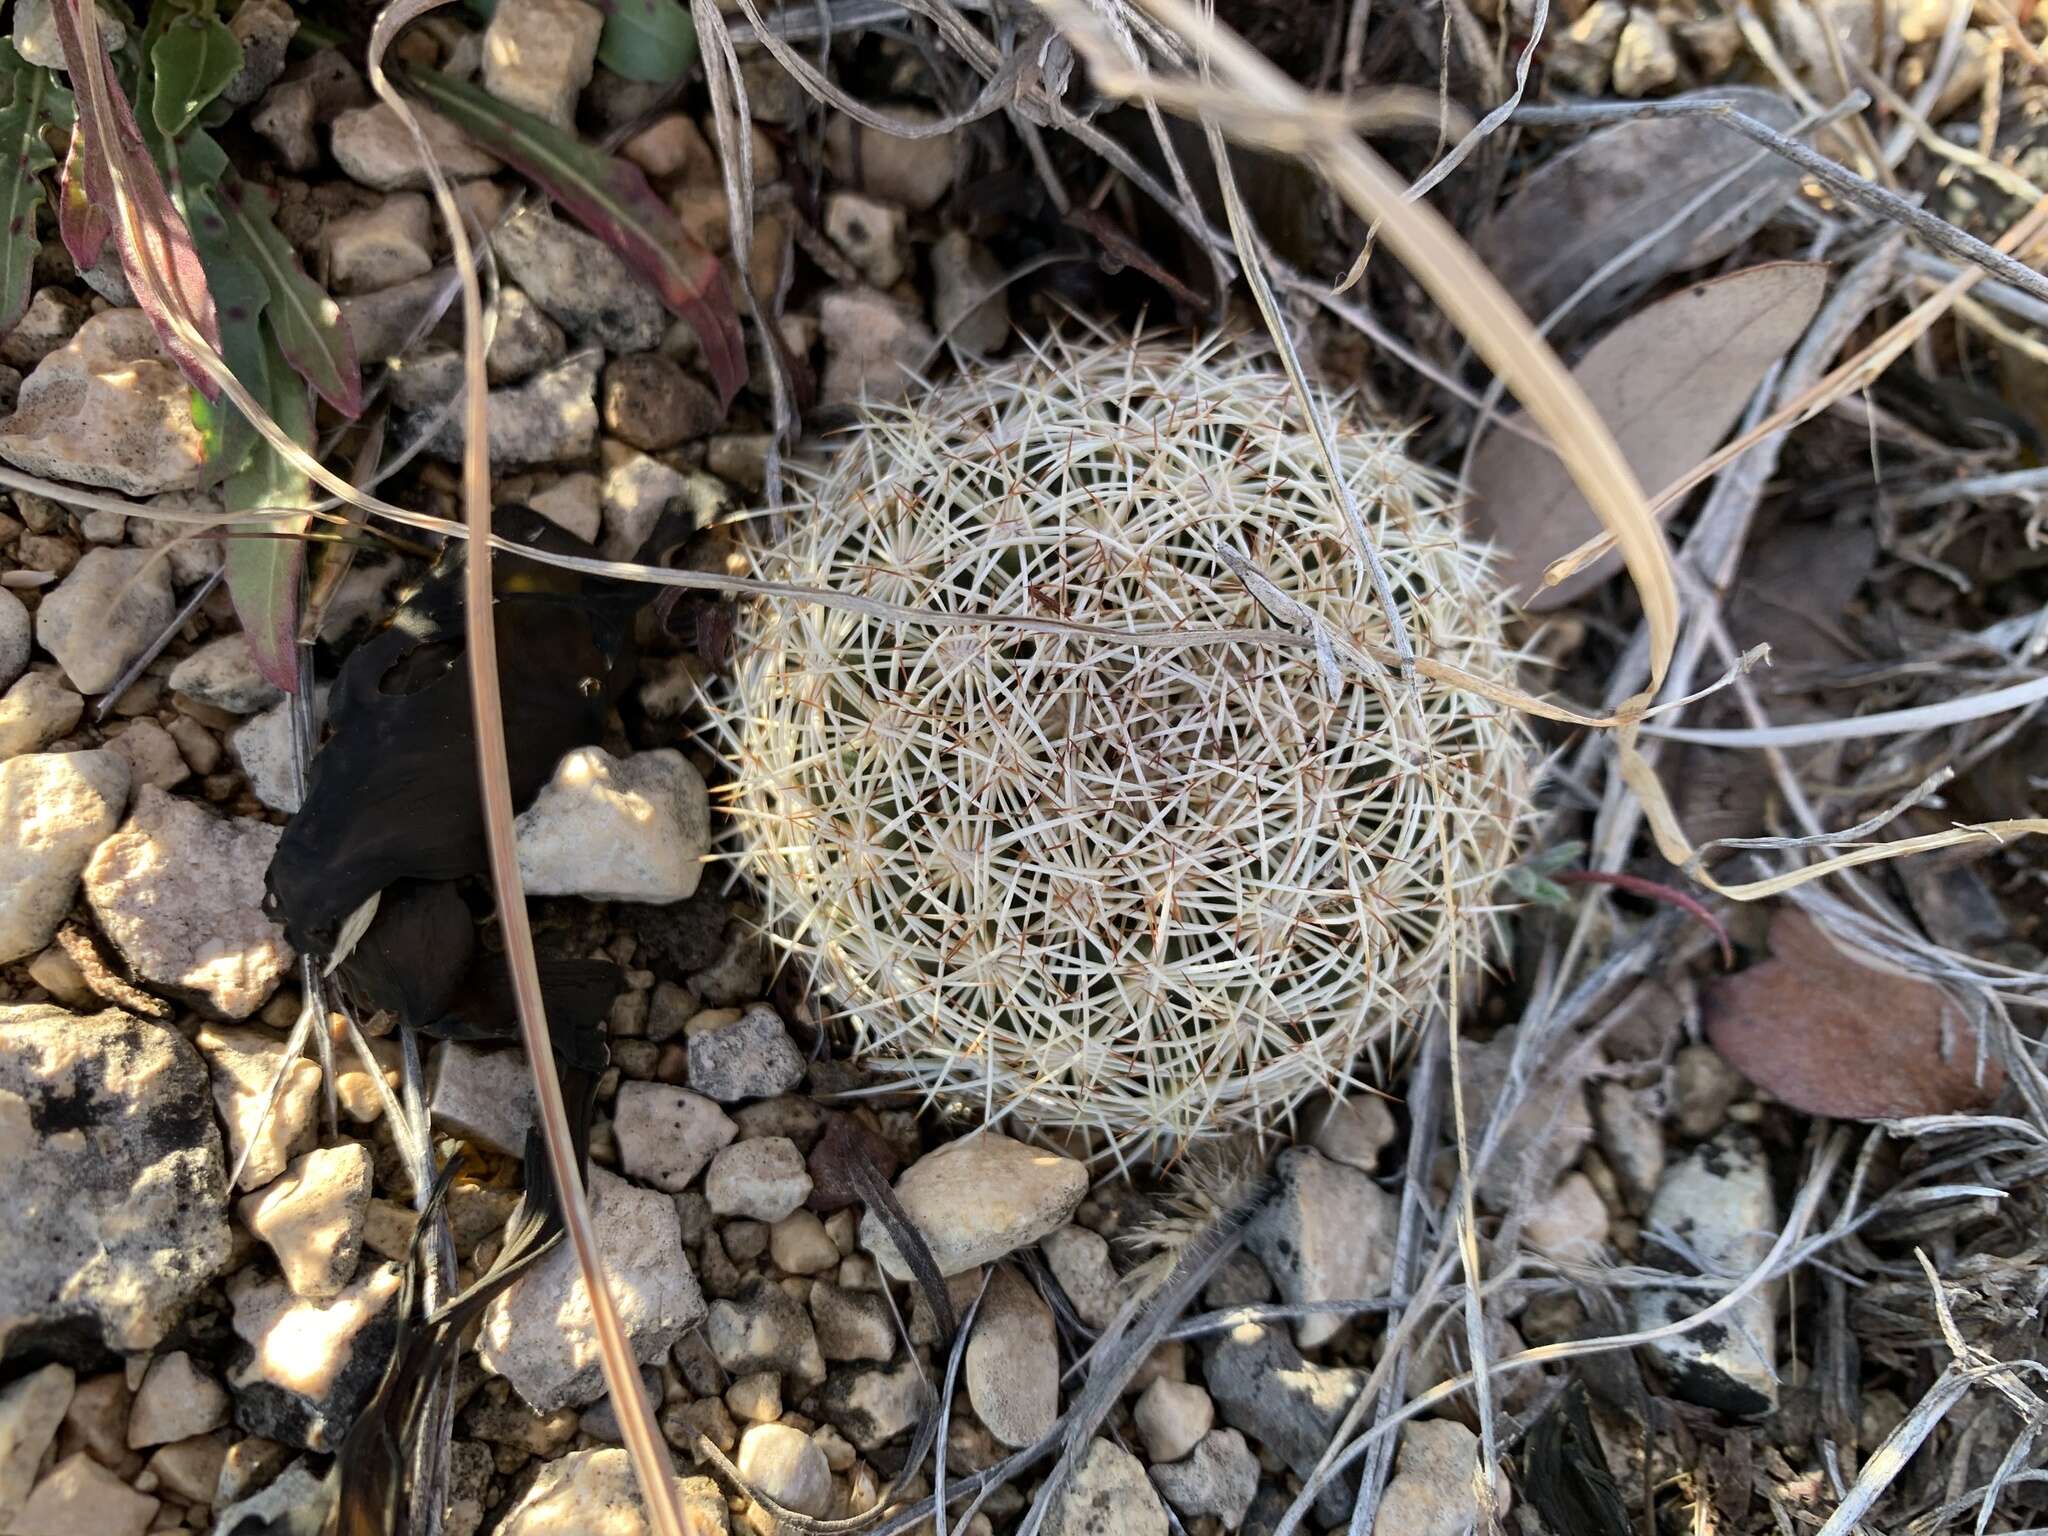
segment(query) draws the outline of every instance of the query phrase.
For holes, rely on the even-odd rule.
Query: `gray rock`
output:
[[[379,204],[335,217],[325,225],[321,237],[327,254],[329,281],[336,292],[359,293],[380,290],[424,275],[432,270],[432,216],[426,196],[415,191],[388,194]]]
[[[154,1521],[162,1500],[138,1493],[85,1452],[75,1452],[59,1461],[35,1486],[10,1531],[25,1533],[70,1533],[91,1531],[96,1536],[142,1536]]]
[[[521,110],[573,131],[576,100],[592,76],[604,14],[583,0],[498,0],[482,39],[482,82],[490,94]]]
[[[664,904],[689,898],[697,889],[709,843],[708,800],[702,777],[680,752],[667,748],[635,753],[621,760],[595,746],[569,752],[515,825],[520,874],[526,890],[532,895],[579,895],[594,899]]]
[[[528,505],[554,524],[587,544],[596,544],[601,530],[601,485],[596,475],[583,471],[577,471],[562,477],[543,490],[531,495]]]
[[[1148,1473],[1155,1487],[1184,1522],[1213,1517],[1228,1531],[1243,1527],[1258,1489],[1260,1465],[1239,1430],[1223,1428],[1206,1433],[1184,1460],[1150,1467]]]
[[[53,754],[35,753],[0,761],[0,963],[32,955],[50,943],[77,895],[81,875],[99,844],[118,824],[129,794],[130,768],[120,755],[107,751]]]
[[[1092,1441],[1084,1459],[1053,1501],[1043,1528],[1047,1536],[1167,1536],[1169,1523],[1166,1511],[1138,1459],[1111,1441],[1100,1437]]]
[[[736,1464],[747,1481],[789,1510],[815,1517],[827,1514],[833,1493],[831,1470],[822,1451],[809,1436],[794,1428],[774,1422],[752,1425],[741,1438]]]
[[[174,616],[174,603],[167,565],[145,550],[96,548],[87,552],[66,578],[43,599],[36,616],[37,643],[59,663],[72,685],[82,694],[100,693],[115,683],[126,667],[160,635]]]
[[[187,1351],[177,1350],[151,1359],[130,1408],[126,1430],[128,1448],[140,1450],[205,1434],[227,1422],[231,1397],[214,1377],[196,1365]]]
[[[0,587],[0,689],[11,688],[27,669],[31,651],[31,621],[27,608],[12,591]]]
[[[107,738],[107,748],[129,764],[132,785],[153,784],[162,789],[171,789],[191,777],[191,770],[176,739],[152,718],[142,717],[132,721]]]
[[[257,800],[271,809],[293,815],[301,808],[304,790],[291,721],[292,702],[285,700],[228,731],[228,746]]]
[[[1583,1264],[1596,1261],[1609,1235],[1610,1223],[1604,1199],[1584,1172],[1568,1172],[1548,1194],[1530,1204],[1523,1215],[1522,1237],[1531,1248],[1550,1257]]]
[[[727,1104],[789,1092],[803,1080],[805,1062],[773,1007],[759,1003],[747,1009],[738,1020],[688,1035],[689,1081],[695,1090],[720,1103]]]
[[[651,1536],[652,1530],[629,1454],[617,1448],[575,1452],[540,1465],[532,1482],[496,1528],[497,1536]],[[675,1478],[675,1490],[688,1536],[724,1536],[727,1528],[726,1503],[716,1484],[704,1477]]]
[[[214,1528],[215,1536],[241,1536],[244,1531],[267,1530],[285,1522],[294,1512],[317,1506],[321,1496],[322,1481],[302,1460],[288,1467],[279,1477],[248,1497],[219,1510]]]
[[[1672,1117],[1681,1136],[1690,1140],[1704,1140],[1726,1124],[1728,1108],[1745,1092],[1745,1084],[1734,1068],[1711,1044],[1697,1043],[1680,1047],[1672,1063]]]
[[[430,274],[372,292],[338,297],[336,301],[363,363],[397,357],[438,300],[446,278],[440,274]],[[417,359],[428,353],[424,346],[408,354],[405,368],[394,373],[391,380],[394,397]]]
[[[543,1413],[590,1402],[603,1390],[604,1380],[591,1319],[590,1299],[572,1249],[565,1242],[487,1307],[477,1352],[485,1368],[506,1377],[528,1405]],[[681,1243],[677,1213],[670,1197],[640,1187],[593,1167],[590,1188],[595,1233],[616,1309],[637,1360],[658,1361],[683,1333],[705,1317],[704,1301]]]
[[[494,1460],[488,1447],[474,1440],[457,1440],[450,1446],[448,1488],[442,1523],[442,1536],[477,1536],[491,1503],[491,1486],[495,1469]]]
[[[1582,1085],[1539,1076],[1515,1090],[1519,1101],[1491,1157],[1478,1174],[1474,1195],[1488,1211],[1500,1212],[1519,1199],[1540,1195],[1576,1162],[1594,1134]],[[1509,1091],[1517,1030],[1507,1028],[1485,1043],[1465,1042],[1460,1055],[1468,1108],[1476,1136]]]
[[[1328,1446],[1340,1420],[1364,1384],[1362,1371],[1308,1364],[1283,1328],[1247,1320],[1229,1331],[1209,1337],[1202,1344],[1203,1378],[1222,1421],[1253,1439],[1301,1476],[1308,1476]],[[1354,1475],[1334,1478],[1316,1504],[1319,1516],[1330,1524],[1347,1519],[1357,1489]]]
[[[916,1361],[907,1359],[894,1369],[844,1369],[831,1373],[817,1399],[821,1415],[863,1452],[871,1453],[912,1428],[919,1419],[929,1393]]]
[[[575,340],[593,342],[616,354],[655,351],[666,329],[665,312],[657,296],[630,271],[620,257],[600,241],[537,205],[530,205],[495,231],[493,242],[498,257],[514,281]]]
[[[295,963],[282,929],[264,913],[265,877],[282,829],[250,818],[225,818],[151,785],[143,785],[126,823],[96,849],[84,872],[85,893],[103,933],[115,944],[137,978],[219,1019],[244,1019],[261,1007]]]
[[[207,1025],[196,1034],[195,1043],[210,1068],[213,1100],[227,1132],[229,1164],[241,1161],[240,1188],[254,1190],[270,1183],[283,1173],[292,1154],[313,1135],[322,1076],[318,1064],[303,1057],[289,1058],[286,1038],[260,1028]],[[271,1087],[289,1060],[289,1076],[273,1104]]]
[[[340,113],[333,122],[330,144],[336,161],[352,180],[380,190],[428,190],[431,182],[407,127],[390,107],[380,102]],[[496,158],[474,144],[459,128],[416,101],[410,104],[443,173],[452,182],[489,176],[499,167]]]
[[[138,548],[163,550],[173,586],[181,591],[202,582],[223,566],[224,552],[221,538],[209,531],[209,526],[225,512],[218,492],[170,492],[150,499],[150,504],[160,515],[132,517],[128,527],[128,541]]]
[[[963,231],[953,229],[940,237],[931,250],[933,326],[942,340],[966,353],[994,353],[1008,340],[1011,323],[1003,270],[991,254]]]
[[[1642,1210],[1660,1182],[1665,1164],[1663,1129],[1654,1092],[1611,1080],[1593,1084],[1591,1109],[1602,1152],[1633,1209]]]
[[[713,1303],[706,1318],[705,1339],[720,1366],[731,1376],[743,1376],[762,1371],[774,1371],[813,1386],[825,1379],[825,1365],[811,1319],[804,1307],[778,1285],[764,1278],[749,1281],[733,1298]]]
[[[1765,1257],[1775,1239],[1779,1221],[1767,1160],[1753,1135],[1741,1128],[1729,1128],[1673,1163],[1666,1172],[1646,1215],[1643,1231],[1650,1258],[1686,1274],[1746,1275]],[[1725,1319],[1651,1346],[1669,1373],[1675,1393],[1686,1400],[1727,1413],[1754,1417],[1777,1407],[1775,1309],[1776,1287],[1765,1285],[1745,1299]],[[1645,1330],[1681,1320],[1707,1306],[1714,1298],[1710,1293],[1644,1289],[1636,1294],[1636,1324]],[[1656,1240],[1661,1234],[1677,1240],[1677,1252]]]
[[[935,347],[935,339],[922,319],[887,295],[866,287],[829,290],[819,299],[819,324],[828,355],[821,383],[821,401],[827,405],[865,400],[884,403],[901,399],[907,393],[915,371],[925,365]]]
[[[150,320],[139,308],[108,309],[86,321],[68,343],[47,355],[22,383],[15,413],[0,424],[0,457],[32,474],[144,496],[199,487],[206,477],[203,440],[191,417],[189,384],[161,348]]]
[[[68,1366],[51,1363],[0,1388],[0,1529],[12,1529],[13,1518],[27,1501],[40,1463],[53,1441],[73,1397],[75,1374]]]
[[[1394,1475],[1386,1489],[1373,1527],[1375,1536],[1462,1536],[1480,1523],[1474,1479],[1479,1450],[1478,1437],[1464,1425],[1449,1419],[1415,1420],[1403,1429]],[[1508,1488],[1504,1478],[1499,1483],[1498,1518],[1508,1513]]]
[[[257,1268],[241,1270],[228,1284],[232,1327],[240,1342],[227,1381],[235,1396],[236,1422],[248,1432],[304,1449],[325,1452],[337,1447],[376,1388],[396,1334],[395,1300],[401,1283],[398,1265],[384,1264],[365,1270],[339,1294],[324,1299],[297,1298],[282,1279],[266,1279]]]
[[[460,1042],[444,1042],[433,1047],[428,1063],[428,1110],[436,1130],[513,1157],[523,1157],[527,1130],[532,1125],[535,1109],[531,1075],[523,1053],[517,1049],[484,1048]]]
[[[65,68],[65,58],[53,13],[53,0],[18,0],[12,20],[14,44],[24,61],[34,66],[61,69]],[[109,52],[118,50],[126,40],[127,30],[122,22],[103,7],[96,7],[99,35]]]
[[[242,0],[228,23],[242,49],[242,66],[223,89],[221,98],[234,106],[246,106],[258,101],[284,71],[288,47],[298,28],[298,18],[285,0]]]
[[[733,1143],[738,1127],[709,1099],[683,1088],[655,1082],[629,1082],[621,1084],[614,1106],[613,1128],[624,1172],[636,1180],[674,1194],[685,1190],[719,1150]]]
[[[746,1140],[724,1148],[714,1156],[705,1177],[704,1191],[714,1214],[776,1223],[799,1208],[812,1190],[804,1156],[787,1137],[772,1136]]]
[[[894,1189],[907,1215],[925,1239],[942,1275],[955,1275],[1029,1245],[1066,1223],[1089,1188],[1085,1164],[986,1130],[928,1152],[897,1178]],[[859,1239],[892,1278],[908,1280],[910,1271],[879,1221],[871,1212],[860,1222]]]
[[[826,195],[823,213],[824,232],[870,284],[886,291],[903,276],[906,221],[904,210],[857,192],[837,191]]]
[[[271,1248],[293,1293],[302,1297],[325,1298],[338,1294],[355,1276],[372,1189],[372,1159],[368,1148],[358,1143],[347,1143],[314,1151],[295,1160],[275,1183],[241,1200],[236,1210],[246,1228]]]
[[[1196,1385],[1160,1377],[1148,1384],[1133,1407],[1133,1421],[1153,1463],[1172,1463],[1188,1455],[1214,1425],[1214,1403],[1205,1390]]]
[[[865,1361],[886,1363],[893,1357],[897,1344],[897,1330],[887,1300],[878,1292],[849,1290],[822,1280],[811,1288],[810,1305],[819,1348],[824,1359],[835,1363]]]
[[[578,461],[588,456],[596,444],[598,420],[595,393],[602,358],[583,352],[532,376],[519,385],[490,391],[487,403],[487,427],[490,462],[497,469]],[[452,410],[436,429],[426,451],[444,460],[459,462],[462,450],[460,409]],[[406,424],[409,434],[421,430],[420,412]]]
[[[826,162],[835,180],[842,185],[859,185],[863,190],[917,212],[929,211],[948,192],[958,172],[962,136],[958,131],[917,138],[901,137],[856,123],[836,112],[827,117],[825,140]],[[928,106],[907,102],[889,105],[890,116],[907,122],[934,123],[939,118]]]
[[[0,761],[39,752],[74,729],[83,714],[84,700],[47,671],[39,670],[24,673],[0,699]]]
[[[674,361],[658,352],[617,358],[605,370],[602,381],[601,412],[606,431],[635,449],[657,453],[706,435],[720,423],[724,414],[715,395]]]
[[[1110,1325],[1122,1303],[1121,1283],[1114,1268],[1106,1238],[1078,1225],[1068,1225],[1045,1235],[1039,1244],[1050,1269],[1081,1321],[1089,1327],[1099,1330]]]
[[[1301,1140],[1311,1144],[1328,1159],[1370,1174],[1376,1171],[1381,1153],[1396,1139],[1398,1132],[1394,1117],[1386,1102],[1376,1095],[1360,1092],[1349,1097],[1330,1100],[1313,1111],[1304,1124]]]
[[[140,1353],[159,1344],[192,1299],[226,1267],[230,1256],[224,1168],[202,1059],[176,1031],[112,1010],[81,1017],[47,1005],[0,1007],[0,1160],[7,1169],[0,1218],[0,1361],[26,1351],[91,1359],[103,1349]]]
[[[1013,1267],[1005,1264],[993,1271],[964,1354],[963,1373],[970,1403],[985,1428],[1002,1444],[1016,1450],[1032,1444],[1049,1432],[1058,1416],[1060,1362],[1052,1310],[1024,1277]]]
[[[505,283],[498,291],[496,323],[486,355],[487,378],[493,388],[518,382],[537,371],[562,361],[568,349],[564,332],[517,286]],[[594,541],[594,533],[586,541]]]
[[[52,286],[36,290],[20,320],[0,341],[0,361],[19,369],[31,368],[49,354],[68,342],[91,312],[86,302],[66,289]]]

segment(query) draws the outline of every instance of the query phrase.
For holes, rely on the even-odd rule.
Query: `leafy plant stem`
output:
[[[1724,925],[1704,904],[1688,894],[1671,886],[1618,871],[1554,871],[1548,878],[1562,885],[1600,885],[1619,889],[1627,893],[1674,906],[1688,913],[1708,928],[1716,937],[1725,969],[1733,969],[1735,960],[1731,939]]]

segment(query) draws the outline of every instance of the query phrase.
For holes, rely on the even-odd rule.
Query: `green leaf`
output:
[[[229,27],[216,16],[186,15],[169,23],[150,50],[154,86],[149,105],[157,128],[166,135],[180,134],[241,70],[243,59],[242,48]]]
[[[333,407],[352,420],[361,413],[362,385],[353,342],[337,305],[302,269],[289,242],[274,224],[272,196],[263,188],[229,178],[221,184],[220,206],[227,219],[230,235],[245,258],[261,273],[269,294],[268,318],[284,357]]]
[[[260,401],[267,398],[271,387],[267,365],[267,349],[259,323],[270,296],[262,272],[248,259],[235,241],[211,187],[186,183],[179,197],[215,299],[223,357],[238,381]],[[208,462],[229,473],[240,468],[258,438],[255,428],[226,397],[212,403],[194,391],[193,420],[202,433]]]
[[[303,537],[311,512],[262,524],[244,524],[230,530],[225,565],[228,588],[258,669],[265,677],[290,692],[298,688],[297,621],[305,548]],[[229,513],[312,507],[311,480],[279,454],[266,439],[258,439],[246,465],[228,479],[223,497]],[[269,384],[266,408],[285,433],[310,453],[313,446],[313,418],[309,390],[288,365],[267,325],[262,331]]]
[[[693,20],[679,0],[597,0],[606,15],[598,50],[598,61],[623,78],[637,82],[671,83],[682,79],[697,62],[698,42]]]
[[[57,159],[41,136],[50,81],[46,71],[25,69],[13,75],[13,93],[8,105],[0,111],[0,155],[5,157],[4,184],[0,184],[0,332],[14,327],[27,308],[38,245],[37,210],[46,199],[41,173],[55,165]]]

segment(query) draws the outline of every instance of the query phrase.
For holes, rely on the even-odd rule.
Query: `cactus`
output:
[[[1159,1156],[1204,1135],[1275,1128],[1310,1093],[1363,1082],[1384,1071],[1406,1035],[1441,1012],[1452,968],[1485,958],[1490,894],[1528,805],[1527,737],[1512,712],[1461,690],[1351,675],[1334,699],[1307,645],[1182,637],[1190,631],[1275,628],[1215,549],[1226,541],[1344,638],[1386,646],[1390,630],[1298,402],[1272,360],[1238,339],[1174,345],[1056,336],[1029,353],[898,405],[873,407],[824,475],[803,483],[781,539],[751,551],[757,574],[949,614],[1023,615],[1087,629],[941,623],[777,599],[751,605],[738,623],[735,677],[711,708],[729,762],[739,861],[762,895],[773,940],[802,961],[876,1069],[986,1117],[1083,1138],[1123,1158]],[[1402,439],[1326,398],[1340,467],[1377,544],[1418,653],[1505,682],[1516,660],[1502,637],[1506,602],[1433,476],[1405,456]]]

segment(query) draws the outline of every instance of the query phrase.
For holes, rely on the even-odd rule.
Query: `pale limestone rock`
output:
[[[899,1176],[894,1188],[907,1214],[924,1237],[942,1274],[951,1276],[1035,1242],[1066,1222],[1089,1187],[1085,1164],[993,1132],[982,1132],[930,1151]],[[879,1222],[871,1213],[860,1224],[861,1243],[893,1278],[909,1279],[909,1270]]]
[[[531,895],[570,894],[596,899],[663,904],[684,900],[696,892],[709,842],[708,797],[701,775],[677,750],[659,749],[616,759],[599,747],[572,750],[557,766],[553,777],[515,823],[520,875]]]
[[[293,1293],[302,1297],[325,1298],[338,1294],[353,1277],[359,1259],[372,1186],[372,1159],[368,1148],[358,1143],[345,1143],[336,1147],[319,1149],[295,1159],[282,1176],[271,1185],[238,1201],[237,1212],[246,1227],[270,1246]]]
[[[243,1160],[239,1188],[258,1189],[282,1175],[292,1152],[314,1132],[321,1082],[319,1064],[303,1057],[290,1060],[289,1076],[274,1106],[265,1114],[273,1081],[288,1059],[286,1039],[266,1029],[208,1024],[197,1033],[194,1042],[211,1070],[213,1100],[227,1131],[229,1161]]]
[[[190,417],[190,385],[164,352],[149,318],[138,308],[105,309],[85,322],[68,343],[47,355],[22,383],[14,414],[0,423],[0,457],[28,473],[144,496],[199,487],[206,475],[202,436]]]
[[[33,753],[0,762],[0,963],[35,954],[51,941],[78,893],[82,874],[102,840],[115,830],[128,798],[131,772],[124,758],[108,750],[76,753]]]

